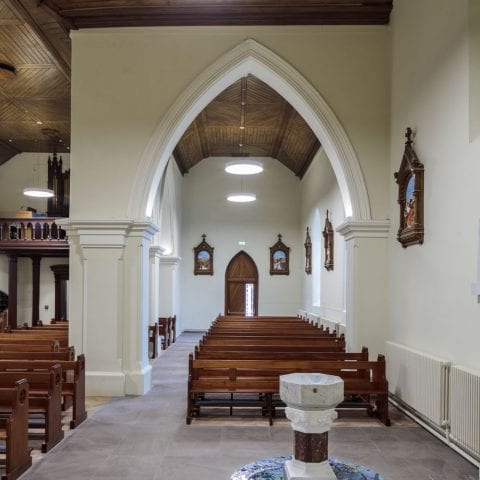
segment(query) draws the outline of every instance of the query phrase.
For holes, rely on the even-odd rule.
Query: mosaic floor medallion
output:
[[[293,457],[279,456],[260,460],[244,466],[237,471],[231,476],[230,480],[285,480],[283,472],[284,463]],[[385,480],[378,473],[366,467],[348,462],[343,460],[331,458],[329,462],[338,480]]]

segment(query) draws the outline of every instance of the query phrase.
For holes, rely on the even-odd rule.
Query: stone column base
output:
[[[319,463],[307,463],[294,459],[292,460],[287,460],[284,467],[285,475],[285,480],[336,480],[337,478],[333,470],[327,461]]]

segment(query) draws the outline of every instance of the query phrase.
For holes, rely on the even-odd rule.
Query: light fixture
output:
[[[228,195],[227,198],[228,201],[238,203],[245,203],[252,202],[256,200],[256,194],[252,193],[242,192],[238,192],[240,193],[233,193]]]
[[[225,172],[238,175],[248,175],[257,174],[263,171],[263,165],[261,162],[253,160],[239,160],[235,161],[229,162],[225,165]]]
[[[54,191],[50,189],[37,187],[33,187],[31,188],[26,188],[23,190],[23,194],[27,196],[41,198],[50,198],[54,196]]]
[[[38,143],[37,145],[37,163],[36,167],[37,173],[37,186],[33,187],[28,187],[23,190],[23,194],[30,197],[41,198],[49,198],[54,197],[55,193],[52,189],[40,187],[40,172],[39,174],[40,167],[40,162],[38,150]]]
[[[9,64],[4,63],[0,63],[0,79],[5,80],[10,80],[14,79],[16,75],[16,71],[14,66]]]

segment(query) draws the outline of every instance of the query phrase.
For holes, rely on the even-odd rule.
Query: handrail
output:
[[[31,217],[25,218],[19,217],[17,218],[0,218],[0,242],[38,242],[59,241],[68,243],[68,238],[64,229],[56,223],[57,218],[49,217]]]

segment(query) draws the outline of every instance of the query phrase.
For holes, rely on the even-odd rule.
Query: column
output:
[[[124,258],[124,290],[129,294],[124,296],[123,306],[124,310],[124,341],[123,370],[126,376],[125,393],[136,395],[143,394],[149,391],[151,387],[151,368],[148,356],[148,328],[150,315],[149,304],[150,282],[150,267],[149,263],[150,255],[150,245],[153,238],[158,229],[154,224],[147,222],[137,222],[132,225],[127,234]]]
[[[161,256],[165,250],[162,246],[154,245],[150,247],[150,309],[149,324],[154,324],[160,315],[159,311],[160,279],[160,260]]]
[[[8,321],[11,328],[17,328],[17,254],[8,254],[9,262],[9,268],[8,291]]]
[[[69,279],[69,264],[59,264],[50,266],[55,278],[55,308],[54,319],[57,321],[62,319],[62,303],[66,301],[66,297],[67,293],[65,288],[65,284]],[[68,314],[67,316],[64,318],[68,318]]]
[[[178,269],[181,259],[180,257],[172,256],[162,256],[160,259],[160,282],[159,305],[159,316],[165,317],[177,315],[177,323],[178,321],[178,284],[177,286],[178,279],[177,277]],[[177,326],[177,331],[180,331],[178,325]]]
[[[388,321],[388,240],[390,221],[353,221],[349,220],[337,228],[337,232],[344,236],[346,243],[346,331],[347,349],[353,351],[360,351],[362,346],[368,346],[371,358],[376,358],[379,353],[384,353]]]
[[[32,261],[32,326],[38,325],[39,317],[40,305],[40,268],[41,258],[38,254],[31,257]]]
[[[137,223],[129,220],[95,221],[77,221],[69,219],[61,222],[68,234],[70,246],[69,314],[71,339],[78,353],[85,353],[87,366],[86,379],[87,395],[121,396],[128,394],[143,394],[150,388],[150,367],[148,361],[148,315],[149,247],[152,236],[157,230],[151,223]]]

